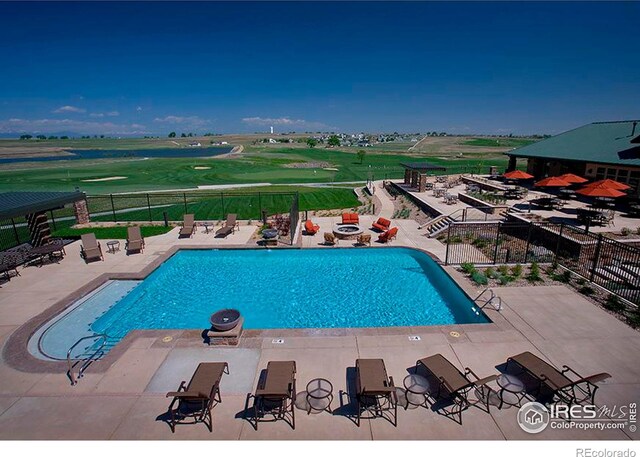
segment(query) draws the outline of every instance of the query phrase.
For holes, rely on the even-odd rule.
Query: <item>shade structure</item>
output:
[[[588,181],[587,179],[571,173],[567,173],[557,177],[571,184],[580,184],[584,183]]]
[[[603,187],[616,190],[626,190],[631,187],[627,185],[610,179],[605,179],[598,181],[594,182],[587,185],[584,187]]]
[[[520,170],[513,170],[515,171],[508,172],[503,175],[504,178],[509,179],[530,179],[534,177],[534,176]]]
[[[597,186],[590,185],[592,186],[586,186],[579,190],[575,193],[585,196],[594,197],[600,197],[617,198],[626,195],[624,192],[601,185]]]
[[[570,183],[558,177],[549,177],[535,183],[534,186],[537,187],[566,187],[570,185]]]

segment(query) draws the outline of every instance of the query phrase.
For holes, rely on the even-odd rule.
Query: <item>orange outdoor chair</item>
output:
[[[359,215],[356,213],[343,213],[342,216],[342,224],[359,224]]]
[[[305,223],[305,230],[308,235],[313,235],[317,233],[319,229],[319,225],[315,224],[310,220],[308,219]]]
[[[398,231],[397,227],[394,227],[389,230],[379,235],[378,240],[380,242],[381,242],[385,243],[390,241],[396,237]]]
[[[391,222],[390,220],[380,217],[377,221],[372,224],[372,229],[378,230],[383,232],[389,230]]]

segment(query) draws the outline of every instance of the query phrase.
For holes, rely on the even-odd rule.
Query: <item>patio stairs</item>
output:
[[[455,220],[449,215],[441,215],[431,220],[422,226],[421,225],[420,229],[425,228],[428,230],[425,236],[431,238],[436,236],[448,228],[449,226]]]

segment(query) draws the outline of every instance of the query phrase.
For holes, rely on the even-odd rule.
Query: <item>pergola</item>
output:
[[[404,179],[404,184],[411,185],[409,187],[418,188],[418,192],[424,192],[426,187],[426,180],[428,175],[437,171],[446,171],[446,167],[431,164],[427,162],[407,162],[400,164],[405,168]]]

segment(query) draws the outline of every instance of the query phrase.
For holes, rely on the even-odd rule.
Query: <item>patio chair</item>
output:
[[[101,259],[100,260],[104,261],[104,259],[100,243],[96,239],[95,233],[87,233],[81,235],[81,255],[87,264],[91,260]]]
[[[366,244],[370,246],[371,246],[371,235],[369,234],[362,234],[357,236],[357,244],[361,246],[365,245]]]
[[[334,245],[338,243],[338,240],[333,233],[325,232],[324,235],[324,244],[327,245]]]
[[[510,364],[514,363],[537,382],[535,392],[536,396],[547,393],[553,398],[557,397],[559,401],[566,403],[570,406],[574,404],[593,404],[596,392],[599,387],[595,384],[610,378],[610,374],[604,372],[586,377],[580,375],[572,369],[565,365],[559,370],[530,352],[524,352],[515,356],[509,357],[505,368],[508,370]],[[570,378],[567,374],[570,374],[577,379]]]
[[[223,374],[229,374],[228,364],[224,362],[212,362],[210,363],[200,363],[197,368],[187,386],[185,387],[186,382],[182,381],[177,391],[167,393],[166,397],[174,397],[169,407],[170,420],[169,424],[173,433],[178,422],[189,423],[203,422],[212,433],[212,418],[211,411],[213,407],[222,401],[219,388],[219,384]],[[190,419],[194,420],[191,422],[183,422]],[[177,401],[177,408],[174,407]]]
[[[270,361],[267,365],[267,369],[259,379],[255,394],[247,394],[247,407],[251,398],[253,398],[253,417],[255,422],[254,426],[257,431],[259,421],[267,421],[263,418],[268,414],[274,417],[269,421],[285,420],[295,431],[295,407],[296,385],[295,375],[296,373],[296,365],[295,361]],[[291,421],[287,421],[287,416],[290,416]],[[248,406],[245,411],[249,410]]]
[[[359,223],[359,215],[356,213],[343,213],[342,216],[342,224],[353,224],[358,225]]]
[[[128,227],[127,232],[127,238],[125,248],[128,254],[133,251],[142,253],[145,245],[144,239],[141,234],[141,230],[139,226],[135,226],[133,227]]]
[[[0,252],[0,274],[4,274],[6,279],[10,282],[11,276],[10,272],[13,271],[15,272],[15,276],[21,276],[16,267],[20,264],[20,257],[18,253],[8,252]]]
[[[237,214],[228,214],[224,226],[216,231],[215,237],[220,237],[224,238],[230,234],[234,233],[237,226],[238,226],[237,219]]]
[[[179,233],[179,237],[191,237],[195,231],[196,227],[195,223],[194,214],[184,214],[183,219],[183,223]]]
[[[386,243],[390,241],[395,238],[396,238],[398,230],[398,227],[394,227],[379,235],[378,240],[379,242]]]
[[[305,223],[305,230],[308,236],[309,235],[315,235],[319,230],[319,225],[315,224],[310,220],[308,219]]]
[[[379,417],[387,418],[394,426],[397,426],[397,401],[396,390],[392,377],[387,376],[386,368],[382,359],[356,359],[356,392],[357,414],[356,424],[359,428],[362,416],[362,412],[365,411],[371,414],[370,418]],[[385,416],[385,412],[390,413],[391,419]]]
[[[457,423],[462,424],[462,413],[470,406],[475,406],[489,413],[489,396],[484,388],[486,384],[497,379],[497,375],[493,375],[480,379],[468,366],[463,373],[440,353],[432,356],[418,360],[416,364],[416,373],[426,370],[426,378],[436,380],[429,395],[436,401],[442,399],[450,403],[444,404],[440,409],[445,416],[452,417]],[[477,391],[479,400],[470,401],[469,394]]]
[[[371,229],[383,232],[389,230],[391,222],[391,221],[385,218],[380,217],[377,221],[373,223]]]

